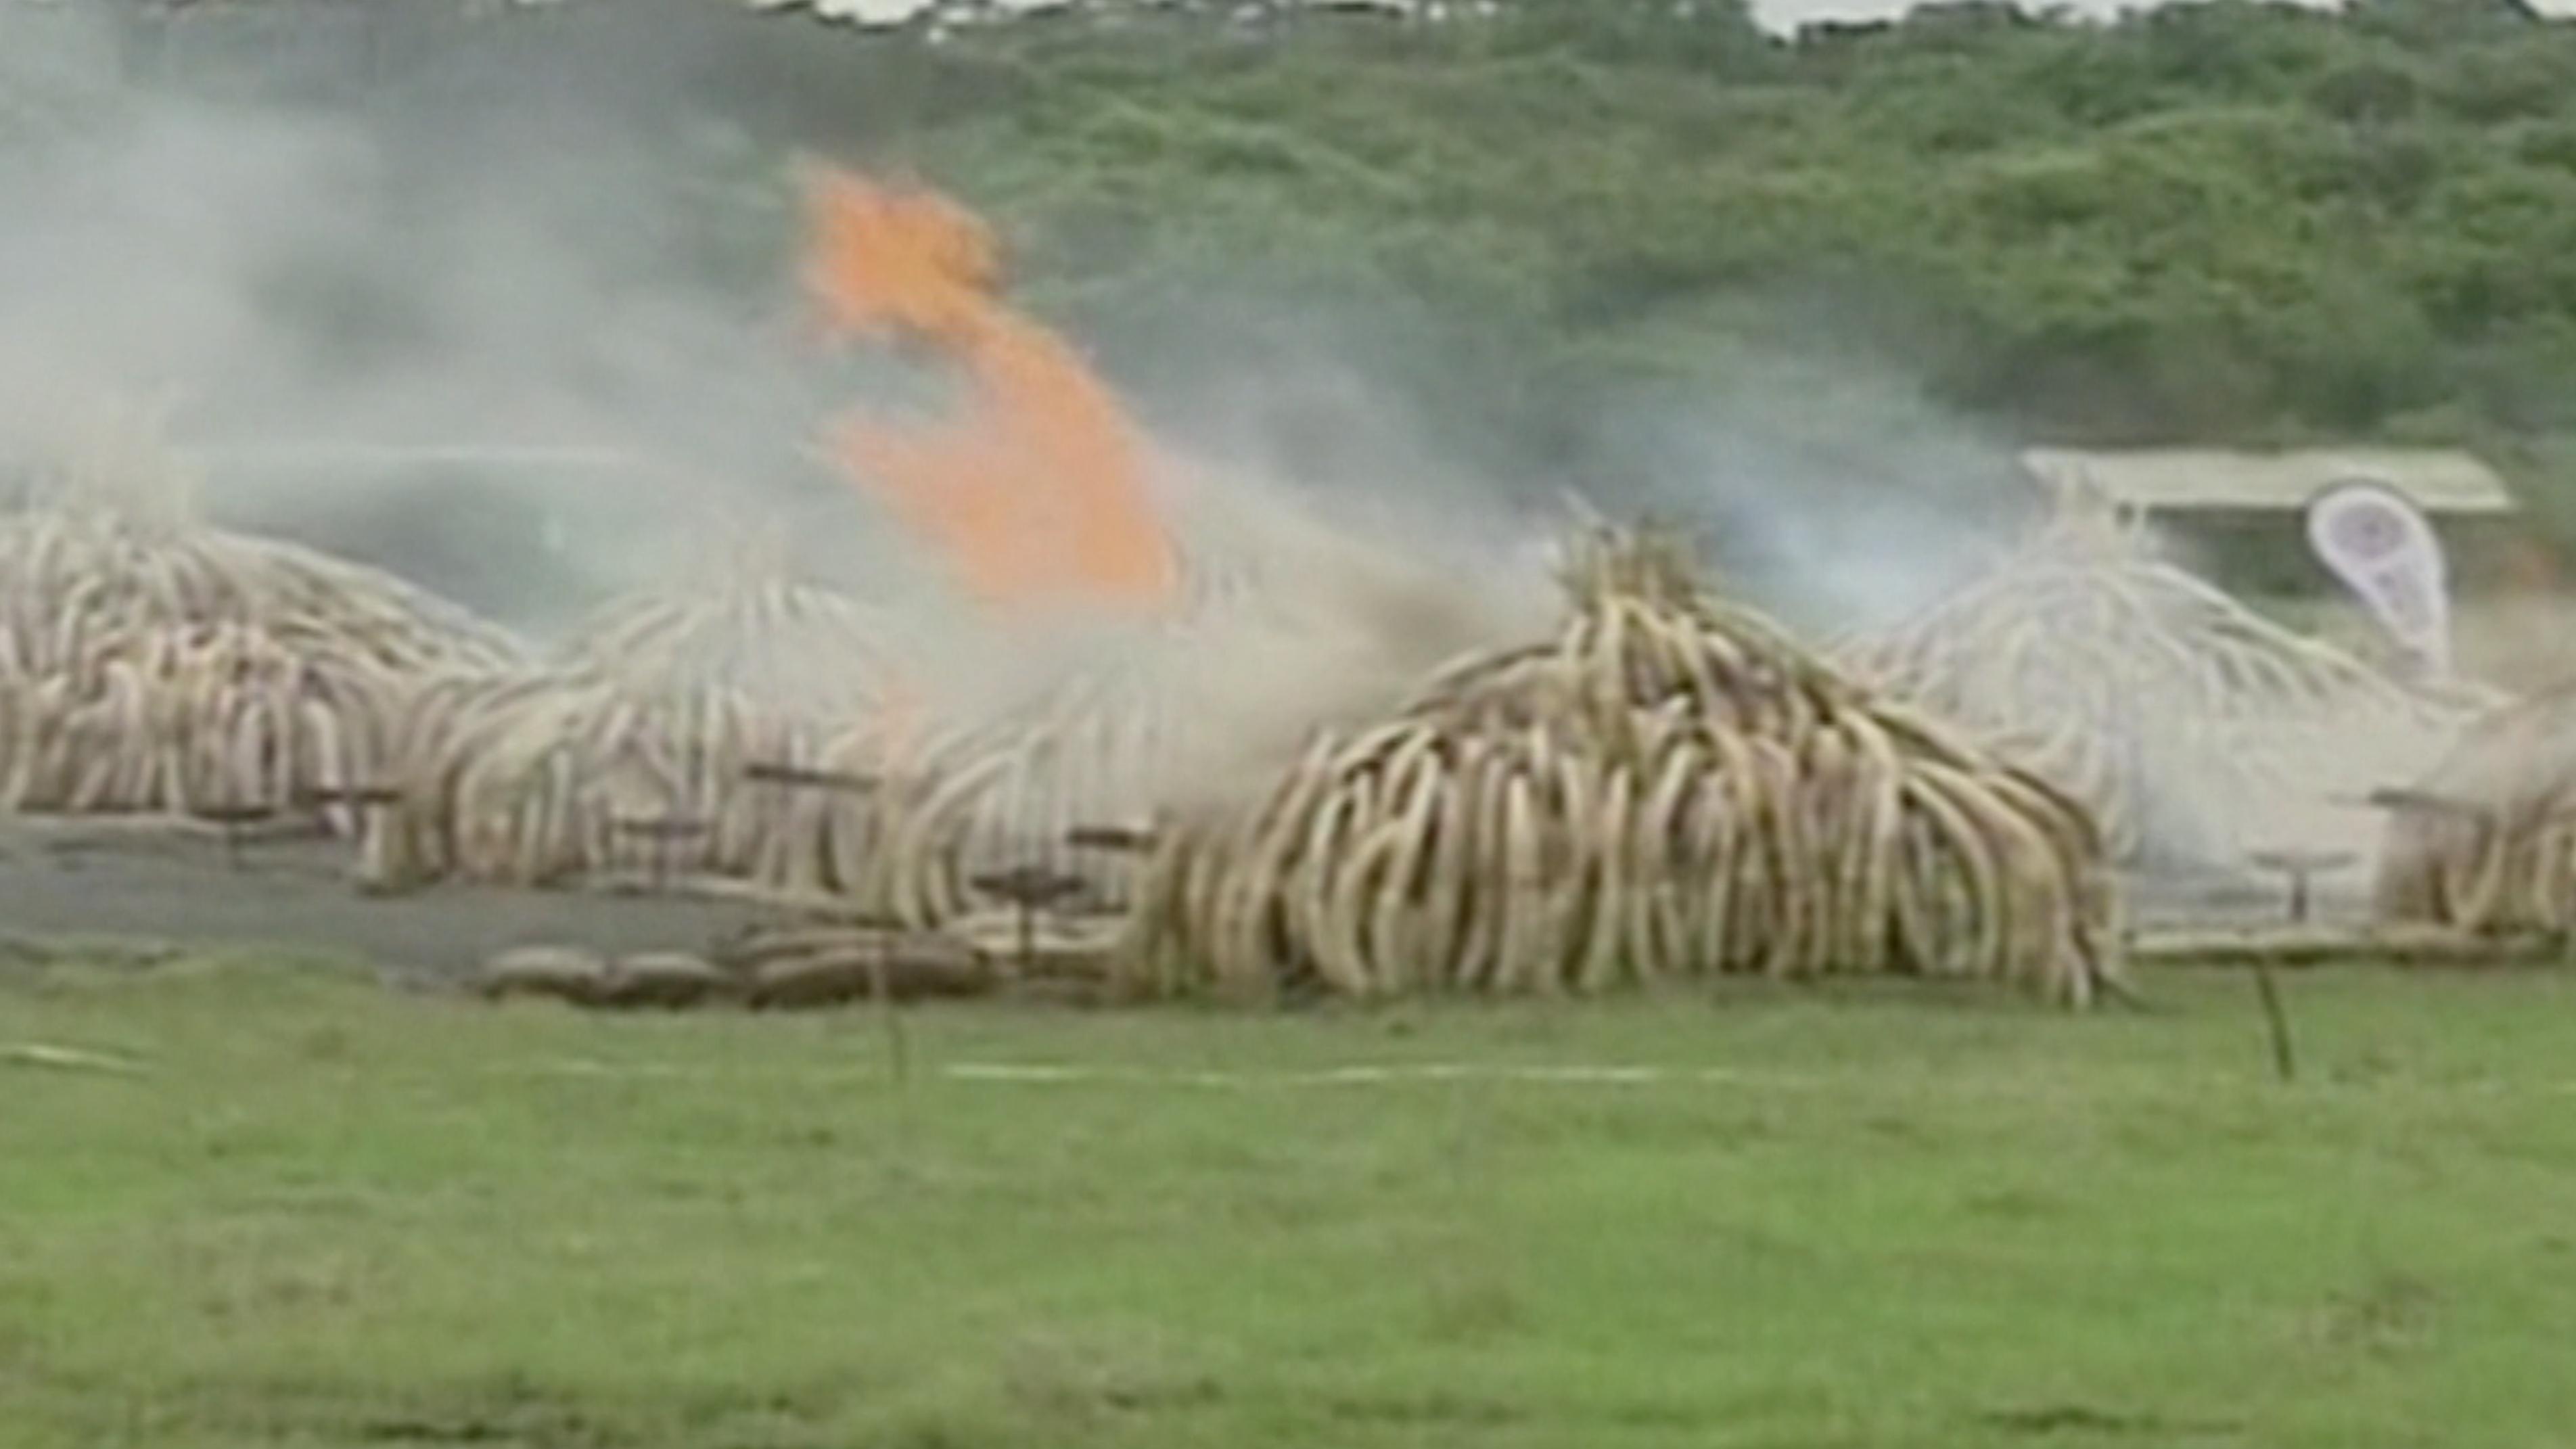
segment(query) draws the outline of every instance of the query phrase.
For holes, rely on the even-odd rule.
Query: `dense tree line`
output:
[[[1400,20],[1362,9],[1208,6],[1070,12],[981,25],[934,19],[876,35],[780,16],[750,22],[738,51],[671,78],[727,105],[754,135],[920,170],[997,220],[1032,304],[1089,339],[1134,386],[1186,392],[1212,335],[1248,353],[1325,339],[1380,386],[1481,444],[1573,468],[1596,453],[1605,400],[1659,388],[1699,396],[1783,349],[1871,358],[1925,381],[1933,398],[2019,435],[2114,444],[2374,436],[2537,448],[2576,429],[2576,25],[2544,21],[2511,0],[2360,0],[2340,14],[2230,0],[2167,7],[2108,26],[2034,18],[1995,4],[1936,5],[1898,24],[1767,35],[1734,0],[1466,0]]]
[[[1901,358],[1950,402],[2056,436],[2105,441],[2555,431],[2576,417],[2576,30],[2499,3],[2367,0],[2342,16],[2238,3],[2175,6],[2109,27],[2038,21],[1986,5],[1924,10],[1902,25],[1771,40],[1734,8],[1656,0],[1526,0],[1487,25],[1410,25],[1310,14],[1253,43],[1216,23],[991,30],[948,47],[979,103],[911,125],[901,148],[1004,220],[1040,296],[1107,337],[1163,310],[1199,306],[1215,279],[1264,276],[1284,291],[1339,292],[1380,318],[1425,313],[1532,372],[1523,384],[1562,398],[1617,374],[1687,377],[1724,364],[1729,340],[1825,336]]]

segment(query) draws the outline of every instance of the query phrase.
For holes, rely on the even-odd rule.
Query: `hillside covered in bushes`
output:
[[[1607,467],[1622,398],[1712,396],[1781,355],[1863,359],[2006,437],[2117,444],[2370,437],[2479,443],[2542,475],[2576,422],[2576,24],[2545,20],[2510,0],[2363,0],[2340,14],[2221,0],[2094,25],[1976,4],[1923,9],[1901,24],[1768,34],[1733,0],[1510,0],[1395,17],[1362,9],[1127,6],[961,25],[955,12],[876,32],[697,0],[588,0],[536,18],[481,20],[479,49],[565,85],[570,66],[637,77],[639,127],[680,129],[667,95],[685,88],[729,120],[731,144],[691,140],[731,218],[717,228],[772,278],[791,147],[921,172],[997,222],[1030,305],[1083,338],[1139,393],[1189,398],[1216,340],[1236,359],[1320,348],[1472,450],[1550,476]],[[610,15],[703,32],[684,55],[629,26],[625,44],[603,43]],[[402,9],[264,0],[275,14]],[[404,50],[373,38],[371,64]],[[375,78],[371,104],[402,103]]]

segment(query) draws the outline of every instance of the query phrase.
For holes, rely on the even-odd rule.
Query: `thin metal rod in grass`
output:
[[[2311,917],[2313,875],[2321,871],[2349,868],[2360,860],[2356,853],[2347,851],[2276,851],[2252,853],[2247,860],[2257,869],[2283,875],[2287,881],[2287,917],[2293,925],[2305,925]],[[2276,1073],[2283,1082],[2296,1080],[2296,1063],[2293,1036],[2283,997],[2268,959],[2258,955],[2252,962],[2259,999],[2265,1016]]]
[[[786,913],[784,920],[811,920],[820,917],[857,930],[874,932],[877,940],[868,960],[869,988],[886,1042],[890,1082],[900,1089],[910,1081],[908,1035],[901,1002],[894,990],[892,961],[897,936],[904,928],[902,921],[887,913],[857,909],[822,911],[800,908]]]

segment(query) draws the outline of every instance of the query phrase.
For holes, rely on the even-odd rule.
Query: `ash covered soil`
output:
[[[370,967],[391,984],[432,987],[459,983],[496,951],[527,944],[577,944],[609,953],[650,950],[706,951],[718,941],[778,914],[753,902],[584,891],[544,891],[449,884],[398,894],[362,892],[354,882],[349,846],[324,838],[244,839],[233,849],[217,830],[141,820],[22,820],[0,821],[0,968],[77,953],[149,957],[167,948],[281,951],[346,958]],[[2277,883],[2172,875],[2131,882],[2129,915],[2143,928],[2254,925],[2281,920],[2285,901]],[[2324,921],[2358,921],[2367,915],[2363,882],[2351,872],[2317,884],[2313,913]]]
[[[352,881],[353,856],[346,843],[317,838],[244,840],[233,849],[219,832],[149,821],[0,821],[0,966],[66,954],[75,943],[114,956],[167,946],[316,953],[361,961],[397,985],[457,983],[495,951],[528,943],[582,944],[609,952],[664,949],[703,952],[719,939],[774,914],[748,902],[450,885],[391,895],[362,892]]]

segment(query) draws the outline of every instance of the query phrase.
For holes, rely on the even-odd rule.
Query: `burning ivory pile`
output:
[[[2405,686],[2343,652],[2270,623],[2200,579],[2155,555],[2140,527],[2079,514],[2056,520],[1999,568],[1896,631],[1848,644],[1839,655],[1858,676],[1948,718],[2094,809],[2120,861],[2239,865],[2251,853],[2344,844],[2377,828],[2360,796],[2390,782],[2414,779],[2493,697],[2467,686],[2437,690]]]
[[[442,677],[414,697],[389,776],[400,802],[378,814],[366,842],[364,875],[382,886],[453,877],[535,886],[591,882],[758,894],[819,903],[926,931],[994,907],[978,880],[1010,869],[1073,870],[1065,840],[1076,826],[1142,810],[1168,716],[1133,671],[1090,677],[962,722],[929,718],[887,642],[899,631],[873,609],[830,591],[754,571],[687,593],[636,598],[605,611],[545,668]],[[1093,869],[1088,905],[1115,909],[1126,868]]]
[[[835,842],[864,827],[858,804],[785,788],[781,781],[820,775],[881,705],[887,627],[866,607],[830,591],[745,573],[684,593],[635,597],[605,609],[544,667],[454,674],[428,684],[411,703],[386,779],[399,801],[376,816],[365,843],[363,874],[382,886],[451,876],[535,886],[597,876],[636,881],[706,876],[809,889],[831,881]]]
[[[2391,815],[2378,880],[2378,912],[2388,922],[2437,924],[2477,934],[2563,937],[2576,928],[2576,689],[2563,688],[2494,712],[2477,723],[2445,760],[2415,787],[2382,795]]]
[[[0,808],[33,813],[316,814],[346,824],[341,796],[384,759],[414,681],[437,671],[502,667],[517,651],[508,638],[392,577],[287,544],[212,530],[189,514],[175,462],[134,442],[120,455],[75,457],[41,506],[0,518]]]
[[[1362,997],[1421,990],[1580,991],[1722,972],[1883,972],[2009,980],[2077,1005],[2119,985],[2115,897],[2099,835],[2086,811],[2037,778],[1998,761],[1912,709],[1880,700],[1795,648],[1763,620],[1709,597],[1678,550],[1659,540],[1602,533],[1579,544],[1566,571],[1572,609],[1554,640],[1470,658],[1438,674],[1396,718],[1357,733],[1327,733],[1255,809],[1174,823],[1150,866],[1133,919],[1133,957],[1151,989],[1259,992],[1316,987]]]

